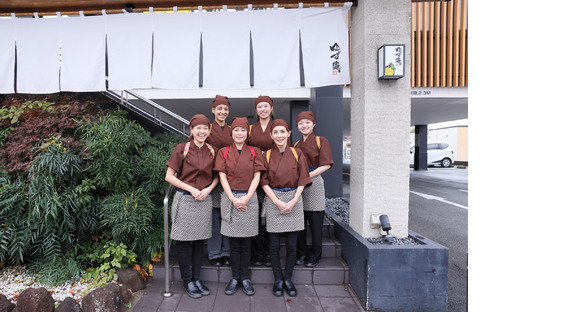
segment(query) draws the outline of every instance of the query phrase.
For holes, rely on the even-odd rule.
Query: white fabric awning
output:
[[[3,73],[0,83],[0,93],[53,93],[61,91],[89,92],[93,91],[153,88],[176,89],[197,89],[201,84],[203,89],[241,89],[246,88],[283,89],[300,87],[301,71],[304,76],[304,87],[316,87],[350,83],[347,15],[349,6],[341,7],[202,12],[168,13],[132,13],[50,18],[13,18],[0,20],[0,67]],[[300,51],[303,61],[300,65]]]

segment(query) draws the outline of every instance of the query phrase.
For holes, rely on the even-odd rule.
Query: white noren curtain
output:
[[[200,45],[200,19],[198,14],[186,13],[162,13],[153,15],[154,51],[153,62],[152,83],[153,87],[172,89],[195,89],[199,87]]]
[[[18,93],[43,94],[55,93],[60,91],[59,82],[60,32],[60,18],[17,18],[16,25],[17,74],[16,75],[17,83],[16,88]]]
[[[61,91],[86,92],[105,90],[105,37],[106,23],[104,16],[88,16],[86,17],[63,17],[61,23],[62,27],[61,38]]]

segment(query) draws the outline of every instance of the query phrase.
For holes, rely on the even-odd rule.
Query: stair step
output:
[[[313,285],[348,284],[350,281],[350,269],[342,258],[342,244],[334,237],[334,223],[326,216],[323,225],[323,234],[322,257],[318,265],[314,268],[308,268],[301,265],[295,265],[292,279],[296,284]],[[202,262],[201,277],[202,281],[225,283],[229,282],[232,276],[230,265],[219,267],[212,265],[208,259],[206,247],[204,249],[204,254]],[[273,273],[271,267],[259,266],[261,267],[250,266],[250,278],[254,284],[270,284],[274,282]],[[169,271],[170,280],[181,280],[179,269],[177,261],[175,248],[170,248]],[[153,265],[153,275],[155,279],[165,279],[164,260]],[[282,269],[284,269],[284,257],[286,253],[285,239],[282,237],[280,251],[282,263]],[[309,245],[311,241],[310,230],[307,227],[307,241]]]
[[[301,265],[296,265],[294,269],[292,281],[298,284],[313,285],[348,284],[350,276],[350,270],[342,258],[323,258],[315,268],[308,268]],[[208,260],[203,262],[201,270],[201,277],[202,281],[227,283],[232,277],[231,269],[229,265],[218,267],[211,265]],[[270,284],[274,282],[273,273],[271,267],[259,266],[261,267],[250,266],[250,278],[252,282],[257,284],[261,283]],[[180,270],[175,260],[169,267],[170,280],[180,280]],[[157,279],[163,279],[165,276],[165,271],[162,263],[156,263],[153,268],[153,276]],[[284,267],[284,261],[282,261],[282,270]]]

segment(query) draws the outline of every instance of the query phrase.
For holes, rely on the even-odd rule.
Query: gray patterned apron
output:
[[[304,230],[304,217],[302,196],[301,196],[289,214],[282,214],[279,209],[267,195],[264,201],[264,210],[266,210],[266,228],[267,232],[274,233],[291,232]],[[293,199],[296,193],[296,190],[288,191],[282,191],[272,190],[278,199],[282,201],[287,202]]]
[[[257,196],[255,191],[247,205],[247,211],[242,212],[237,209],[229,199],[225,192],[222,192],[221,199],[221,214],[222,220],[220,234],[230,237],[252,237],[258,235],[259,209]],[[234,193],[234,197],[238,198],[243,196],[247,193],[242,193],[238,194]]]
[[[170,236],[172,240],[185,241],[201,240],[210,238],[212,235],[211,231],[212,225],[212,199],[209,195],[203,201],[197,201],[190,193],[185,194],[181,191],[177,191],[174,197],[171,210],[172,227]]]
[[[325,198],[325,194],[324,181],[321,175],[312,178],[313,183],[309,186],[305,187],[302,196],[304,208],[305,211],[324,211],[326,205]]]

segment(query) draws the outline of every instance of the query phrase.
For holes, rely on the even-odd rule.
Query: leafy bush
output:
[[[163,218],[162,203],[167,184],[164,180],[165,164],[177,142],[184,140],[175,134],[162,134],[154,137],[138,123],[125,119],[125,112],[118,111],[107,114],[91,101],[78,101],[70,95],[52,98],[53,102],[35,102],[38,98],[24,104],[13,98],[0,97],[3,107],[0,111],[0,144],[4,144],[0,151],[0,261],[10,265],[24,263],[45,282],[56,284],[79,278],[83,269],[89,268],[89,277],[96,279],[110,278],[113,268],[127,267],[138,260],[147,268],[150,259],[157,257],[163,245]]]
[[[17,179],[13,182],[6,172],[2,171],[0,175],[0,262],[8,264],[19,264],[25,261],[25,255],[27,255],[30,249],[29,239],[30,232],[26,218],[28,205],[28,199],[26,185],[23,180]]]
[[[56,138],[41,146],[41,151],[32,163],[29,172],[29,227],[32,232],[31,239],[33,262],[32,270],[38,270],[43,279],[57,283],[78,276],[80,272],[80,266],[73,265],[77,246],[88,243],[93,235],[97,234],[98,227],[97,206],[90,201],[82,200],[82,194],[77,188],[81,183],[83,165],[79,152]]]
[[[78,131],[84,144],[84,151],[89,155],[87,170],[93,178],[94,182],[97,186],[111,192],[119,190],[126,190],[135,186],[139,181],[136,180],[136,169],[133,164],[140,151],[151,139],[150,134],[141,126],[134,121],[130,121],[123,117],[121,113],[101,117],[94,122],[83,122]]]
[[[85,118],[88,123],[104,113],[94,102],[81,102],[74,100],[73,101],[57,103],[39,101],[20,103],[16,101],[9,102],[10,106],[3,106],[0,110],[0,141],[4,147],[0,151],[0,161],[4,164],[8,171],[18,174],[25,174],[29,167],[31,162],[35,155],[33,148],[47,138],[59,136],[72,147],[78,147],[79,143],[74,136],[74,131],[81,125],[75,120]]]
[[[113,242],[97,242],[86,247],[84,252],[79,258],[80,261],[84,261],[86,265],[90,266],[84,276],[86,280],[91,281],[102,282],[106,281],[117,280],[116,270],[130,267],[136,263],[137,255],[132,251],[128,249],[126,245],[122,243],[118,244]]]

